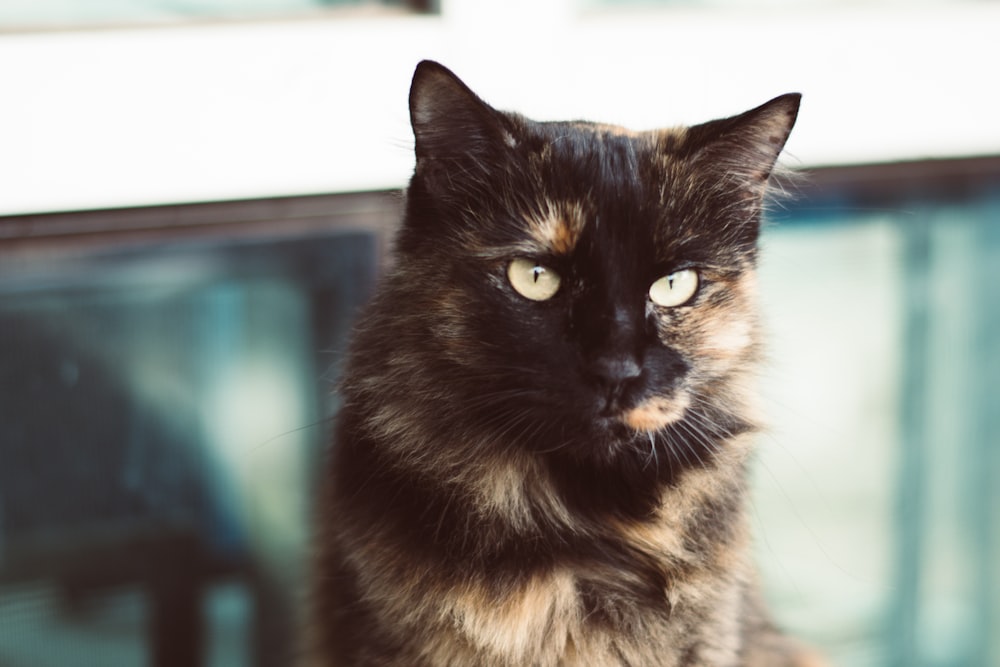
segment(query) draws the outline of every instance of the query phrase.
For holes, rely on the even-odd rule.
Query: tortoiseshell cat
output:
[[[773,167],[796,118],[800,96],[791,93],[736,117],[687,128],[645,132],[583,122],[540,123],[489,107],[442,65],[423,61],[414,74],[409,103],[417,158],[393,265],[357,330],[342,389],[344,401],[318,515],[317,556],[307,665],[331,666],[467,667],[740,666],[773,667],[821,664],[773,628],[760,599],[750,558],[745,479],[755,422],[751,379],[760,350],[755,309],[755,267],[762,203]]]

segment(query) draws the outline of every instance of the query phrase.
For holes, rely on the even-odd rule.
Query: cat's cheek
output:
[[[689,323],[693,332],[689,345],[690,352],[695,359],[694,366],[704,373],[717,376],[756,361],[758,346],[757,318],[755,308],[755,275],[751,272],[745,272],[738,281],[729,284],[726,292],[729,297],[692,314]]]
[[[489,337],[482,327],[477,325],[472,316],[484,307],[463,288],[440,289],[433,301],[429,301],[416,309],[423,324],[430,336],[424,351],[435,353],[460,367],[477,367],[485,362],[484,351],[490,347],[486,342]]]
[[[737,362],[745,360],[748,353],[754,345],[753,325],[746,319],[737,319],[726,323],[726,325],[712,328],[710,333],[706,336],[699,350],[700,355],[717,363]]]
[[[474,357],[474,349],[470,349],[466,315],[469,307],[467,303],[458,292],[446,292],[438,296],[438,300],[424,315],[427,321],[428,330],[444,356],[461,365],[469,362]]]

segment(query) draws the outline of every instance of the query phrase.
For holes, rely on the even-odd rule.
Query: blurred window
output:
[[[299,589],[309,504],[336,399],[331,389],[355,313],[370,294],[380,265],[386,230],[398,220],[397,199],[378,195],[347,195],[0,218],[0,665],[18,667],[99,664],[103,666],[285,665],[293,635],[291,591]]]
[[[332,388],[356,310],[371,292],[390,230],[399,222],[399,198],[367,194],[0,218],[0,665],[42,667],[68,664],[135,665],[147,654],[159,665],[244,665],[285,665],[291,639],[289,624],[308,539],[308,506],[336,402]],[[797,185],[798,195],[776,204],[764,233],[760,283],[768,356],[762,372],[762,407],[772,426],[760,437],[752,515],[763,579],[780,623],[825,649],[841,667],[984,667],[1000,661],[1000,350],[1000,160],[995,158],[820,169]]]
[[[824,647],[842,667],[982,667],[1000,664],[1000,485],[1000,306],[1000,159],[979,159],[817,170],[798,195],[776,209],[764,234],[760,282],[769,357],[763,370],[764,408],[771,427],[760,442],[754,510],[760,564],[780,622]]]

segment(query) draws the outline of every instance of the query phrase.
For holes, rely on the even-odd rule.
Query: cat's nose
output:
[[[635,356],[618,354],[620,355],[604,355],[593,360],[590,367],[599,411],[603,413],[614,413],[621,409],[626,398],[635,387],[643,371],[639,361]]]
[[[637,358],[632,355],[618,354],[620,355],[606,355],[599,357],[592,362],[591,369],[595,377],[602,385],[613,388],[619,387],[640,376],[642,369]]]
[[[639,381],[642,371],[640,360],[631,354],[607,354],[594,359],[590,365],[590,369],[595,385],[599,411],[603,413],[612,413],[621,409],[626,398]]]

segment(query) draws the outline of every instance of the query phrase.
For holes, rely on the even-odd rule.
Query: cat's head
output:
[[[423,61],[416,70],[409,99],[417,162],[408,197],[407,217],[397,243],[403,279],[419,304],[419,318],[430,334],[422,353],[435,355],[441,383],[456,387],[455,419],[473,421],[518,445],[541,451],[557,451],[579,460],[685,466],[706,459],[719,438],[749,428],[741,384],[758,354],[754,275],[761,210],[772,169],[796,118],[800,96],[787,94],[741,115],[686,128],[643,132],[584,122],[539,123],[488,106],[442,65]]]

